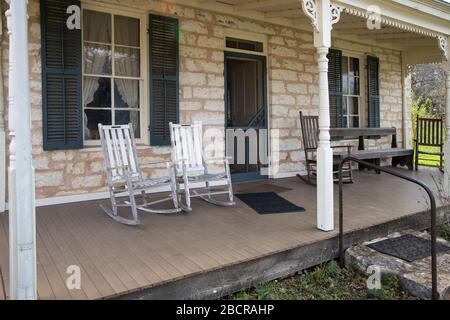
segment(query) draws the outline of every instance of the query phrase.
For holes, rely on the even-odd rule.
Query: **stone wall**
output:
[[[158,1],[112,0],[100,0],[97,2],[120,5],[126,8],[135,8],[145,12],[178,17],[180,22],[180,114],[182,122],[203,121],[206,128],[224,129],[224,60],[225,30],[229,28],[266,35],[268,44],[268,65],[269,123],[272,133],[276,130],[280,137],[280,173],[285,174],[295,173],[304,170],[302,145],[298,113],[301,109],[307,114],[318,114],[318,73],[312,33],[270,24],[257,22],[223,14],[204,11]],[[33,159],[36,170],[36,197],[43,198],[105,191],[106,182],[102,155],[98,147],[87,147],[81,150],[55,151],[47,152],[43,151],[41,96],[41,75],[39,5],[39,0],[29,0],[30,32],[29,31],[30,51]],[[399,143],[401,143],[402,117],[401,56],[400,52],[339,40],[335,40],[333,46],[340,49],[352,48],[350,50],[379,56],[381,63],[382,126],[396,126],[399,132]],[[169,159],[170,151],[168,147],[139,146],[139,155],[143,162]],[[8,48],[7,33],[3,34],[3,61],[5,84],[5,92],[7,92]],[[146,176],[154,176],[162,173],[164,169],[159,167],[145,166]],[[370,141],[371,146],[380,145],[388,147],[391,138],[387,138],[380,141]]]

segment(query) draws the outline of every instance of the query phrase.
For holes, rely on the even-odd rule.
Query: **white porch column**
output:
[[[322,230],[327,231],[332,231],[334,227],[333,169],[333,153],[331,147],[329,130],[330,126],[328,80],[328,58],[327,60],[328,47],[323,46],[317,48],[319,68],[319,127],[320,131],[319,138],[319,145],[317,151],[317,227]]]
[[[2,55],[2,46],[0,43],[0,214],[6,210],[5,201],[6,203],[6,135],[5,131],[4,110],[4,103],[3,80]],[[3,28],[2,25],[2,21],[0,18],[0,37],[2,36],[2,32]],[[2,6],[0,2],[0,12]]]
[[[314,30],[314,46],[316,47],[318,56],[319,82],[319,145],[317,151],[317,227],[324,231],[330,231],[334,230],[334,205],[333,182],[333,154],[330,141],[330,118],[329,101],[328,78],[328,60],[327,56],[331,43],[331,33],[332,25],[338,21],[340,16],[340,10],[336,7],[331,5],[330,0],[302,0],[302,7],[305,14],[311,19]]]
[[[34,171],[32,165],[31,130],[31,113],[29,95],[30,90],[29,81],[27,0],[8,0],[10,7],[6,14],[8,19],[9,49],[9,133],[10,137],[9,156],[10,163],[8,168],[9,180],[8,188],[9,194],[9,231],[10,267],[9,271],[10,283],[10,299],[37,299],[36,284],[36,263],[35,230],[34,181]]]
[[[442,65],[446,73],[446,139],[444,147],[444,186],[446,195],[450,197],[450,61],[448,61]]]
[[[403,124],[402,122],[403,130],[403,148],[408,149],[412,149],[412,114],[411,116],[412,98],[411,71],[409,66],[404,62],[406,59],[405,54],[406,53],[402,52],[402,61],[403,59],[402,68],[402,81],[403,79],[402,87],[403,91],[402,98],[402,104]]]

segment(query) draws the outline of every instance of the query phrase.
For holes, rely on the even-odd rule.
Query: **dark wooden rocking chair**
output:
[[[316,185],[317,169],[317,161],[316,156],[319,139],[319,116],[304,116],[300,110],[300,122],[301,126],[306,165],[307,175],[306,177],[299,174],[296,175],[308,184]],[[346,145],[344,146],[332,146],[333,149],[346,149],[346,152],[335,153],[333,157],[333,178],[334,182],[339,182],[339,164],[341,160],[347,156],[350,156],[351,152],[352,146]],[[343,168],[343,183],[353,183],[353,177],[351,163],[346,163]]]
[[[435,162],[442,172],[443,171],[444,165],[444,127],[442,118],[422,118],[417,115],[416,122],[416,127],[414,139],[414,154],[415,170],[418,171],[419,160],[425,160]],[[430,156],[438,156],[439,160],[430,159]],[[428,166],[436,166],[436,165],[422,163],[419,165]],[[420,149],[421,146],[428,147],[427,150]],[[426,157],[421,157],[422,154]]]

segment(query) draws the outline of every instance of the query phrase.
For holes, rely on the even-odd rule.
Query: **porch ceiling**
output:
[[[437,8],[424,1],[390,1],[386,4],[385,0],[375,1],[361,1],[357,8],[352,0],[341,0],[332,2],[342,7],[341,17],[339,22],[333,26],[333,37],[338,38],[358,41],[362,43],[374,44],[404,51],[411,51],[415,53],[411,63],[422,63],[441,62],[444,58],[444,51],[439,44],[439,36],[448,37],[450,30],[450,24],[446,18],[450,18],[450,5],[441,5]],[[312,30],[311,23],[308,17],[303,13],[301,1],[297,0],[197,0],[201,5],[220,5],[229,7],[231,12],[236,12],[236,14],[255,13],[269,21],[283,21],[289,24],[300,28]],[[383,7],[381,13],[386,13],[389,17],[381,14],[381,29],[370,30],[367,26],[367,11],[362,9],[368,3],[379,3]],[[433,28],[435,24],[429,24],[430,29],[424,28],[422,23],[413,23],[419,21],[426,21],[430,19],[438,24],[445,20],[442,28]],[[399,17],[418,16],[417,20],[413,18],[400,20],[392,18],[393,14],[397,9]],[[444,34],[435,30],[445,30]]]

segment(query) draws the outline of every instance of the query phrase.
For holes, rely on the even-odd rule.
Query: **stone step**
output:
[[[397,276],[402,287],[405,291],[417,297],[424,298],[431,298],[431,256],[411,262],[373,250],[368,245],[390,238],[398,237],[407,234],[412,235],[426,239],[430,239],[428,232],[405,231],[401,233],[395,233],[387,237],[373,240],[347,249],[345,255],[345,260],[347,268],[353,268],[365,274],[371,273],[375,270],[380,271],[381,276],[392,274]],[[450,251],[438,253],[437,257],[438,265],[438,291],[441,300],[450,300]],[[440,239],[437,242],[450,247],[450,242]]]

